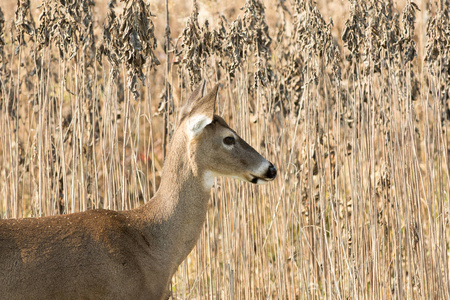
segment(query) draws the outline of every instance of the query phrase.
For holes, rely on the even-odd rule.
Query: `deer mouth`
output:
[[[249,181],[254,184],[264,184],[269,182],[270,181],[274,180],[275,177],[271,178],[265,178],[257,176],[253,174],[250,174],[252,177],[251,181],[250,179]]]
[[[256,184],[258,183],[258,180],[259,178],[253,175],[250,175],[254,177],[250,180],[251,183]]]

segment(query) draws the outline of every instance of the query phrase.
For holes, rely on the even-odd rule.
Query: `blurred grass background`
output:
[[[94,208],[131,209],[148,201],[157,188],[166,146],[177,123],[179,109],[195,85],[204,77],[210,88],[219,81],[218,113],[246,140],[279,168],[279,175],[273,183],[257,187],[230,179],[218,179],[212,193],[207,221],[198,244],[172,279],[173,299],[450,299],[449,268],[449,131],[450,111],[449,90],[450,10],[448,1],[255,1],[146,2],[139,0],[110,1],[2,0],[0,18],[0,218],[29,217],[69,213]]]

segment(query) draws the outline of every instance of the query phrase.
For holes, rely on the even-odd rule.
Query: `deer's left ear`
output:
[[[192,111],[195,104],[197,102],[202,98],[205,96],[206,90],[206,80],[202,80],[199,84],[192,92],[185,103],[181,109],[181,114],[180,112],[181,119],[185,118]]]
[[[214,117],[215,107],[216,98],[218,90],[218,85],[216,85],[210,92],[203,97],[195,101],[192,105],[191,109],[187,116],[187,129],[189,137],[193,138],[197,136],[202,132],[204,128],[212,122]]]

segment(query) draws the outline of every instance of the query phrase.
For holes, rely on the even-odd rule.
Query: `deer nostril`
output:
[[[277,170],[275,166],[272,164],[271,164],[268,169],[267,174],[266,173],[267,178],[271,178],[271,179],[275,178],[277,174]]]

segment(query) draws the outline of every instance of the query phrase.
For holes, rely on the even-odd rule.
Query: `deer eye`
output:
[[[226,136],[223,140],[223,142],[225,145],[229,145],[230,146],[235,144],[235,138],[231,136],[227,137]]]

